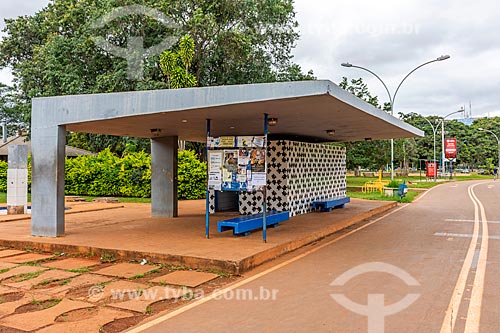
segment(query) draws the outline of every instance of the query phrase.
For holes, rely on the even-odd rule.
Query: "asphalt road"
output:
[[[398,209],[364,227],[334,240],[327,240],[318,244],[310,250],[241,282],[211,300],[198,301],[189,306],[137,328],[132,332],[381,332],[500,332],[500,182],[462,182],[441,185],[428,192],[416,202]]]

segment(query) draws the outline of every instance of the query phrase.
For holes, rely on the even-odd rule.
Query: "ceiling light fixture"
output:
[[[158,128],[155,128],[150,130],[152,136],[155,137],[159,137],[161,133],[162,130]]]
[[[276,118],[268,118],[268,124],[269,126],[273,126],[277,125],[278,121],[278,119]]]
[[[186,119],[182,119],[181,121],[182,123],[186,123],[189,121]]]

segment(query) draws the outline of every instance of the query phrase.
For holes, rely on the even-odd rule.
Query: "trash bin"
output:
[[[404,184],[399,184],[398,191],[398,196],[402,198],[405,196],[408,191],[408,185],[407,187],[406,183],[402,183]]]

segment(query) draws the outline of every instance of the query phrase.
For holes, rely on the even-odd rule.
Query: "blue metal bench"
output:
[[[246,236],[250,235],[250,231],[254,230],[261,229],[263,225],[263,215],[261,212],[260,214],[256,214],[244,216],[239,217],[221,221],[218,221],[218,232],[223,232],[229,230],[233,230],[233,235],[242,235]],[[267,213],[266,219],[266,223],[268,227],[277,227],[279,223],[288,220],[290,216],[289,212],[283,212],[271,211]]]
[[[344,197],[342,198],[335,198],[322,200],[314,201],[313,203],[313,207],[314,209],[321,208],[322,213],[323,212],[329,212],[333,209],[338,207],[339,208],[344,208],[344,205],[350,202],[350,197]]]

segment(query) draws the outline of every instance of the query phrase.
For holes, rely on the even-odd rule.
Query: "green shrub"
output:
[[[151,155],[144,152],[133,152],[127,153],[121,158],[112,153],[108,148],[97,155],[80,156],[75,158],[67,158],[65,166],[65,193],[69,195],[138,197],[151,197]],[[178,199],[200,199],[205,197],[206,185],[206,163],[199,161],[196,154],[192,151],[181,151],[178,155]],[[0,192],[7,192],[7,173],[8,163],[0,160]],[[28,185],[30,190],[31,182],[31,159],[28,160]]]
[[[0,192],[6,192],[7,190],[7,175],[8,163],[4,161],[0,161]]]
[[[206,163],[199,161],[195,152],[188,150],[179,152],[178,157],[178,199],[200,199],[205,197],[206,189],[206,177],[207,167]]]
[[[130,152],[119,158],[107,149],[95,156],[82,156],[66,160],[65,190],[66,194],[77,195],[102,196],[138,197],[151,197],[151,155],[144,152]],[[206,182],[206,163],[200,162],[193,151],[181,151],[178,156],[178,182],[178,199],[197,199],[204,198]]]

